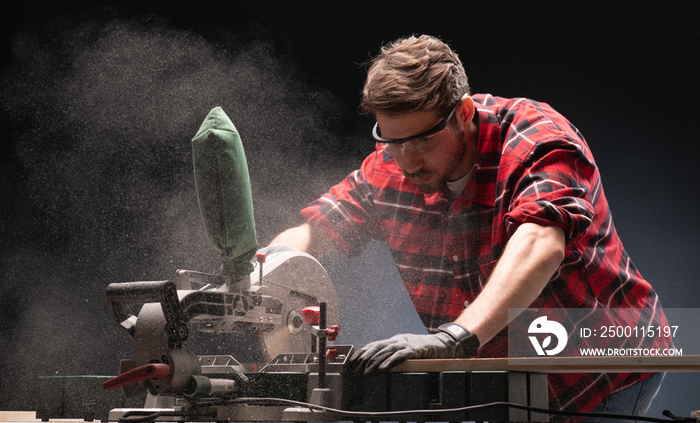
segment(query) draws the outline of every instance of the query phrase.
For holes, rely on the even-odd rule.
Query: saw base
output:
[[[42,379],[39,383],[45,385],[37,402],[45,405],[41,412],[37,411],[37,418],[48,419],[80,418],[114,422],[121,421],[198,421],[237,422],[290,421],[357,421],[361,420],[404,421],[549,421],[549,416],[518,409],[502,407],[447,412],[443,410],[495,402],[509,402],[539,408],[548,408],[547,376],[542,373],[487,371],[392,372],[366,377],[359,377],[348,374],[346,354],[351,352],[351,346],[334,346],[341,357],[328,361],[324,387],[319,388],[318,366],[314,362],[315,355],[292,354],[280,355],[258,373],[246,373],[248,381],[236,398],[211,399],[194,403],[183,397],[151,395],[138,406],[124,406],[122,398],[114,399],[111,408],[107,407],[108,400],[99,410],[88,404],[102,392],[96,384],[93,389],[70,390],[68,383],[59,387],[49,379]],[[377,412],[402,412],[402,414],[378,417]]]

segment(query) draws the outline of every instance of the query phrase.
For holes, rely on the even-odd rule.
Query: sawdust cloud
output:
[[[169,279],[179,267],[215,273],[219,265],[206,240],[198,209],[191,164],[190,141],[211,107],[222,106],[242,135],[251,177],[259,243],[264,245],[275,233],[296,222],[298,210],[350,171],[360,160],[349,153],[344,162],[337,154],[345,144],[361,144],[354,132],[338,129],[352,127],[342,116],[357,109],[304,79],[303,71],[276,48],[271,30],[252,24],[235,33],[214,28],[205,35],[179,28],[159,15],[125,16],[115,9],[97,8],[81,13],[53,17],[45,26],[27,27],[13,36],[12,47],[15,62],[2,73],[1,116],[12,142],[14,178],[3,182],[2,253],[0,272],[0,307],[3,323],[0,332],[0,409],[31,409],[35,377],[56,374],[114,374],[119,359],[130,356],[129,338],[110,320],[103,291],[110,282]]]

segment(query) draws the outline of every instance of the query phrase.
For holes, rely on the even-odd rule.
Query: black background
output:
[[[0,201],[0,409],[32,409],[36,377],[44,374],[113,374],[119,359],[129,355],[128,339],[110,322],[103,291],[111,281],[170,279],[178,267],[214,272],[219,268],[202,230],[191,168],[190,141],[209,109],[221,105],[240,131],[248,157],[259,242],[263,246],[275,233],[297,222],[297,211],[355,168],[373,146],[369,133],[373,121],[356,110],[366,62],[383,43],[411,33],[428,33],[445,39],[461,56],[474,91],[503,96],[524,96],[547,102],[567,116],[582,131],[596,156],[617,228],[636,265],[655,286],[666,308],[695,308],[698,300],[697,200],[699,64],[698,20],[700,8],[695,2],[591,2],[565,6],[557,2],[434,2],[404,4],[280,2],[174,3],[136,2],[33,3],[2,14]],[[323,262],[338,285],[345,328],[341,340],[358,344],[402,330],[415,330],[415,318],[380,245],[351,264],[335,256]],[[669,376],[651,413],[658,415],[663,407],[684,415],[700,406],[688,385],[697,385],[697,376],[673,374]],[[197,348],[246,354],[244,342],[233,337],[201,338]]]

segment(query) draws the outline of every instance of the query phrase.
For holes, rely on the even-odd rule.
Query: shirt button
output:
[[[459,259],[460,258],[456,255],[455,256],[454,254],[453,259],[456,263]]]
[[[467,300],[464,301],[464,305],[466,308],[469,304],[469,301]]]

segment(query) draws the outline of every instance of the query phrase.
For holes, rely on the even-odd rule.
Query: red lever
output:
[[[312,325],[318,325],[320,321],[320,306],[309,306],[302,309],[302,313],[304,321]]]
[[[339,333],[339,329],[340,329],[338,325],[332,325],[327,331],[327,337],[329,341],[335,341]]]
[[[328,349],[326,352],[326,360],[329,361],[337,359],[338,353],[336,349]]]
[[[112,390],[141,381],[150,379],[163,378],[168,376],[170,372],[170,368],[167,364],[161,363],[151,363],[136,368],[123,373],[118,376],[103,383],[102,387],[106,390]]]

